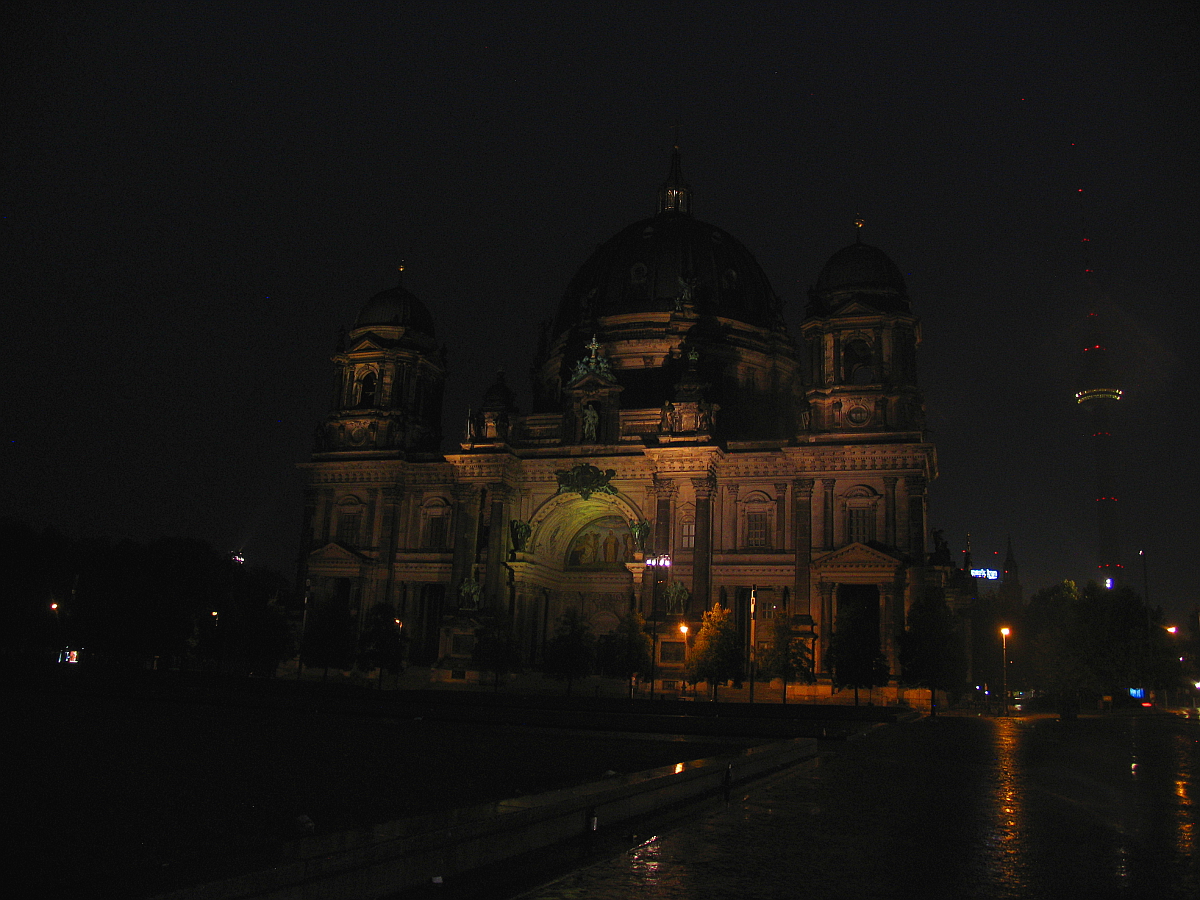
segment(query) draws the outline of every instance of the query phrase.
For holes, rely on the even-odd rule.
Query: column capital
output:
[[[479,496],[480,488],[478,485],[470,483],[459,483],[452,486],[451,492],[456,501],[463,503],[468,502]]]
[[[716,479],[711,476],[705,476],[692,478],[691,480],[697,499],[710,500],[717,489]]]
[[[795,496],[799,499],[810,499],[815,485],[815,480],[810,478],[797,478],[792,481]]]
[[[927,479],[923,476],[905,476],[905,485],[907,490],[910,495],[921,495],[925,493],[928,484]]]
[[[678,492],[678,484],[672,479],[664,478],[656,474],[653,477],[653,482],[650,488],[651,492],[660,499],[675,499]]]
[[[487,489],[491,500],[508,501],[513,498],[515,491],[513,487],[505,483],[499,482],[496,482],[487,484]]]

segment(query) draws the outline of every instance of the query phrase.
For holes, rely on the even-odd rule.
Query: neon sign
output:
[[[970,576],[977,578],[983,578],[987,580],[999,580],[999,573],[997,570],[982,568],[970,569]]]

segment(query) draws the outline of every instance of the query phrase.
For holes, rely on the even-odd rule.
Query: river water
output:
[[[876,729],[858,740],[826,746],[818,758],[734,794],[731,800],[666,833],[647,837],[639,846],[522,895],[523,900],[719,900],[723,898],[956,898],[1200,898],[1200,797],[1195,779],[1200,768],[1200,722],[1169,716],[1113,715],[1063,722],[1051,717],[999,718],[944,716]]]

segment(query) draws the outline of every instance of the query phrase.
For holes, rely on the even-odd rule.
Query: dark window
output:
[[[763,548],[768,546],[767,533],[767,512],[748,512],[747,517],[747,526],[746,543],[749,548]]]
[[[367,407],[374,407],[376,404],[377,386],[377,380],[374,373],[367,373],[361,380],[360,406]]]
[[[681,641],[663,641],[660,645],[661,650],[660,655],[661,662],[666,663],[680,663],[684,661],[685,657],[685,643]]]

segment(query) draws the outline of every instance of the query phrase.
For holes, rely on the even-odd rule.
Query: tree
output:
[[[498,690],[501,680],[520,666],[520,656],[516,639],[512,632],[511,624],[505,617],[486,617],[475,631],[476,640],[472,653],[472,661],[484,670],[492,672],[494,676],[494,689]]]
[[[567,682],[566,694],[570,696],[574,680],[591,675],[594,670],[596,655],[596,640],[587,621],[577,609],[569,608],[558,621],[554,635],[546,645],[544,659],[544,671]]]
[[[363,670],[379,669],[379,686],[382,690],[383,674],[385,669],[394,676],[403,672],[404,647],[405,639],[401,632],[400,624],[394,607],[388,603],[380,603],[371,607],[366,615],[363,628],[359,638],[358,664]]]
[[[635,677],[648,671],[651,665],[652,639],[645,631],[646,623],[640,613],[633,611],[621,618],[615,631],[600,638],[597,647],[597,660],[599,669],[605,676],[625,678],[629,687],[629,697],[633,698],[633,687]]]
[[[353,663],[355,644],[353,620],[350,614],[348,602],[343,598],[331,597],[315,605],[303,638],[302,649],[303,664],[308,667],[321,667],[323,671],[323,680],[327,680],[329,668],[348,669]]]
[[[936,690],[957,691],[965,680],[967,672],[967,660],[962,637],[954,615],[940,591],[930,590],[913,604],[909,611],[905,630],[900,636],[900,663],[904,682],[930,689],[931,715],[936,715]]]
[[[788,682],[797,681],[810,684],[816,681],[814,670],[812,649],[808,639],[796,633],[793,618],[785,615],[778,615],[772,621],[772,643],[763,653],[758,668],[760,673],[767,678],[779,677],[782,681],[782,700],[786,703]]]
[[[688,657],[685,667],[685,676],[692,685],[704,680],[709,686],[711,699],[716,700],[717,684],[741,678],[743,673],[743,652],[737,631],[729,610],[716,603],[713,608],[704,613],[702,624]]]
[[[839,604],[839,612],[829,650],[834,685],[839,688],[849,686],[854,688],[855,706],[859,704],[859,689],[887,684],[890,672],[887,661],[881,650],[878,621],[866,604],[858,603]]]

